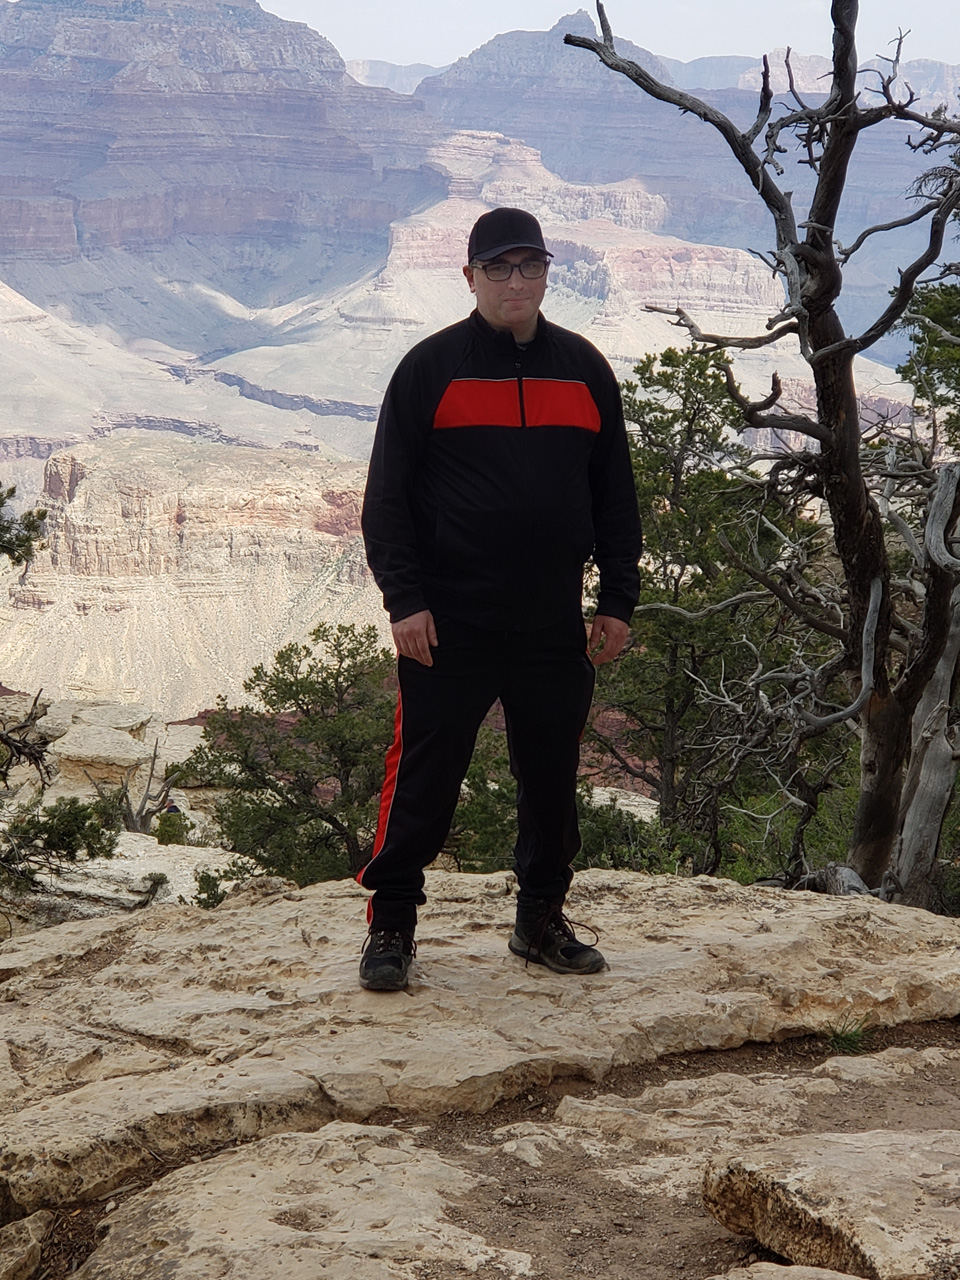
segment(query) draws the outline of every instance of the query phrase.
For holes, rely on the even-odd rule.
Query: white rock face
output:
[[[359,530],[359,508],[363,469],[299,450],[242,449],[196,441],[184,444],[156,433],[124,432],[49,459],[45,487],[49,514],[45,547],[26,570],[10,570],[0,578],[0,670],[15,672],[19,688],[42,687],[56,698],[147,703],[168,720],[195,714],[222,693],[234,702],[243,700],[242,683],[257,662],[269,663],[284,642],[305,640],[317,622],[373,622],[386,630],[380,596],[365,567]],[[73,712],[51,708],[52,721]]]
[[[58,762],[62,773],[73,781],[82,784],[85,769],[94,778],[120,782],[125,771],[143,764],[150,758],[151,750],[142,743],[136,741],[129,733],[102,725],[76,724],[50,745],[50,753]]]
[[[704,1203],[727,1228],[755,1235],[764,1245],[803,1264],[828,1267],[877,1280],[901,1280],[949,1275],[960,1262],[960,1131],[946,1130],[933,1133],[838,1133],[788,1139],[710,1166],[704,1178]]]

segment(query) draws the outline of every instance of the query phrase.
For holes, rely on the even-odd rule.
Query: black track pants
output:
[[[485,631],[452,620],[436,619],[438,640],[432,668],[401,656],[398,661],[399,691],[395,738],[387,756],[387,767],[373,857],[356,879],[374,892],[368,915],[374,927],[414,931],[417,905],[425,903],[423,870],[439,854],[449,830],[480,725],[498,697],[504,711],[512,772],[517,781],[518,837],[513,852],[522,897],[562,901],[573,876],[569,866],[581,846],[575,804],[580,740],[592,697],[595,671],[586,653],[585,629],[578,614],[567,623],[532,632]]]

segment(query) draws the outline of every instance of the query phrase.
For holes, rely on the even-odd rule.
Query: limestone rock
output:
[[[33,707],[35,699],[33,695],[17,694],[7,694],[0,697],[0,727],[10,728],[24,721]],[[49,700],[38,699],[38,708],[42,719],[49,705]]]
[[[24,1219],[0,1228],[0,1280],[32,1280],[39,1269],[42,1245],[55,1215],[48,1211],[39,1211]]]
[[[520,1122],[473,1141],[451,1142],[452,1130],[401,1121],[392,1129],[331,1122],[314,1135],[292,1134],[250,1142],[239,1151],[183,1168],[134,1196],[103,1222],[109,1233],[80,1273],[101,1280],[159,1280],[163,1267],[190,1278],[205,1264],[226,1280],[251,1267],[249,1250],[257,1245],[287,1261],[296,1277],[306,1257],[323,1264],[322,1274],[350,1276],[376,1253],[381,1270],[370,1278],[471,1273],[522,1273],[528,1253],[542,1274],[604,1274],[606,1250],[623,1228],[644,1224],[643,1234],[632,1239],[631,1270],[609,1274],[659,1275],[665,1241],[653,1225],[703,1215],[705,1237],[716,1235],[695,1195],[707,1155],[722,1146],[733,1155],[765,1121],[768,1136],[777,1132],[776,1095],[800,1098],[784,1126],[817,1133],[839,1107],[848,1115],[881,1108],[885,1100],[902,1109],[902,1097],[890,1099],[883,1075],[894,1063],[907,1095],[909,1075],[921,1076],[928,1100],[936,1086],[947,1100],[942,1108],[928,1107],[931,1145],[937,1141],[936,1121],[959,1116],[960,1051],[905,1050],[876,1055],[876,1071],[827,1095],[822,1075],[772,1071],[749,1077],[738,1092],[726,1072],[649,1087],[637,1099],[598,1098],[565,1115],[565,1122]],[[603,1195],[600,1215],[553,1217],[547,1230],[559,1239],[561,1266],[566,1246],[589,1236],[564,1230],[574,1224],[600,1228],[590,1266],[556,1270],[557,1254],[544,1257],[533,1244],[538,1237],[513,1228],[548,1215],[557,1203],[558,1179],[573,1170],[578,1192],[587,1167]],[[730,1272],[730,1280],[846,1280],[838,1271],[759,1264]],[[409,1248],[411,1197],[415,1197],[422,1249]],[[669,1155],[657,1155],[656,1135],[671,1134]],[[628,1123],[618,1132],[612,1114],[619,1102]],[[634,1128],[638,1114],[652,1122],[646,1138]],[[677,1261],[694,1262],[696,1257],[681,1252]],[[280,1227],[294,1227],[299,1235],[279,1233]],[[442,1132],[442,1157],[435,1150]]]
[[[21,1210],[98,1195],[152,1168],[149,1152],[208,1155],[228,1141],[321,1124],[326,1119],[364,1120],[385,1106],[410,1116],[486,1111],[500,1100],[566,1075],[599,1080],[615,1066],[653,1061],[665,1054],[774,1039],[834,1024],[842,1013],[867,1014],[881,1024],[956,1016],[960,1009],[960,923],[868,900],[833,899],[718,881],[591,871],[576,877],[570,914],[600,926],[611,969],[586,979],[562,977],[519,961],[505,950],[513,913],[512,877],[430,873],[418,937],[420,948],[408,993],[392,997],[360,990],[356,978],[366,895],[352,880],[281,891],[258,903],[208,911],[159,904],[129,916],[67,924],[0,945],[0,1039],[23,1086],[13,1107],[0,1112],[1,1186]],[[758,1140],[758,1125],[783,1112],[774,1082],[760,1078],[720,1085],[699,1101],[677,1084],[657,1102],[666,1119],[642,1102],[609,1119],[640,1151],[663,1147],[657,1159],[681,1159],[688,1144],[722,1139],[733,1127],[727,1100],[738,1098],[741,1145]],[[825,1073],[803,1085],[807,1108],[849,1086]],[[570,1100],[562,1113],[567,1134],[582,1124],[581,1104]],[[594,1105],[586,1129],[605,1130],[604,1105]]]
[[[93,726],[99,726],[127,733],[135,738],[143,740],[143,730],[152,717],[152,709],[141,703],[132,703],[120,705],[107,703],[79,707],[75,717],[76,722]]]
[[[915,1124],[926,1119],[936,1127],[939,1113],[929,1109],[908,1111],[902,1103],[887,1109],[887,1099],[900,1096],[909,1078],[937,1079],[945,1111],[954,1118],[947,1105],[960,1083],[960,1051],[892,1049],[856,1060],[864,1069],[847,1077],[842,1068],[853,1060],[833,1057],[810,1073],[741,1075],[724,1072],[648,1086],[637,1098],[608,1094],[586,1099],[568,1095],[561,1100],[552,1123],[525,1121],[498,1130],[502,1152],[538,1169],[549,1151],[587,1151],[602,1165],[608,1177],[633,1189],[639,1196],[663,1195],[698,1199],[706,1159],[719,1163],[756,1144],[825,1127],[823,1117],[846,1113],[853,1097],[879,1122]],[[890,1079],[897,1081],[898,1094],[891,1094]]]
[[[571,1096],[562,1099],[557,1111],[557,1121],[628,1140],[635,1150],[669,1155],[711,1151],[735,1141],[740,1146],[764,1140],[772,1133],[782,1134],[800,1131],[800,1119],[813,1101],[839,1097],[840,1089],[833,1081],[811,1077],[799,1077],[795,1086],[784,1095],[782,1078],[776,1075],[750,1076],[719,1072],[705,1079],[680,1080],[648,1088],[640,1098],[629,1100],[615,1096],[603,1096],[585,1103]]]
[[[77,1271],[78,1280],[157,1280],[175,1274],[179,1280],[209,1280],[211,1274],[229,1280],[315,1280],[319,1273],[330,1280],[411,1279],[440,1266],[444,1274],[475,1273],[483,1266],[509,1278],[532,1274],[532,1258],[515,1250],[489,1247],[483,1239],[454,1225],[444,1216],[449,1198],[467,1193],[477,1181],[456,1165],[390,1128],[332,1123],[316,1135],[285,1134],[171,1174],[109,1216],[107,1238]]]
[[[958,1129],[929,1133],[889,1132],[837,1133],[786,1139],[708,1167],[704,1180],[704,1204],[728,1229],[754,1235],[763,1245],[800,1264],[826,1267],[877,1280],[933,1280],[955,1273],[960,1261],[960,1138]]]
[[[708,1278],[708,1280],[850,1280],[849,1274],[816,1267],[794,1266],[782,1266],[770,1263],[758,1263],[745,1268],[738,1267],[731,1271]]]
[[[117,732],[128,719],[139,743],[127,760],[132,764],[154,745],[140,718],[152,706],[167,720],[196,714],[222,693],[235,703],[246,699],[242,684],[256,662],[270,663],[282,644],[303,640],[319,621],[386,624],[379,593],[365,567],[358,521],[363,474],[356,466],[298,450],[245,448],[202,442],[185,449],[175,436],[133,431],[82,446],[48,460],[43,501],[48,510],[46,545],[26,571],[10,577],[8,608],[0,598],[0,663],[66,699],[43,718],[55,733],[69,716],[71,726],[57,738],[56,749],[64,759],[88,763],[98,755],[88,749],[92,731]],[[99,709],[106,702],[126,704],[126,711]],[[90,733],[77,735],[80,721]]]
[[[61,771],[66,777],[78,782],[88,773],[94,778],[120,782],[125,772],[146,762],[152,752],[142,743],[137,742],[128,732],[98,724],[73,724],[51,747],[49,753],[58,759]]]

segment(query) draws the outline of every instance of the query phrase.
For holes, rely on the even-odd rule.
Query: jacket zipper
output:
[[[517,375],[519,403],[521,422],[521,428],[526,428],[525,406],[523,388],[522,365],[520,361],[515,361],[515,367],[518,371]]]

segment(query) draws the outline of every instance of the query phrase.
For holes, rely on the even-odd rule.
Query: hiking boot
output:
[[[396,931],[371,928],[364,945],[359,970],[360,985],[365,989],[383,991],[397,991],[405,988],[408,981],[408,974],[412,960],[416,953],[416,944],[412,935]]]
[[[603,969],[607,963],[599,950],[578,940],[572,924],[563,913],[561,904],[542,900],[518,903],[516,926],[507,946],[511,952],[527,961],[543,965],[554,972],[562,974],[593,974]],[[598,936],[593,929],[594,941],[598,941]]]

